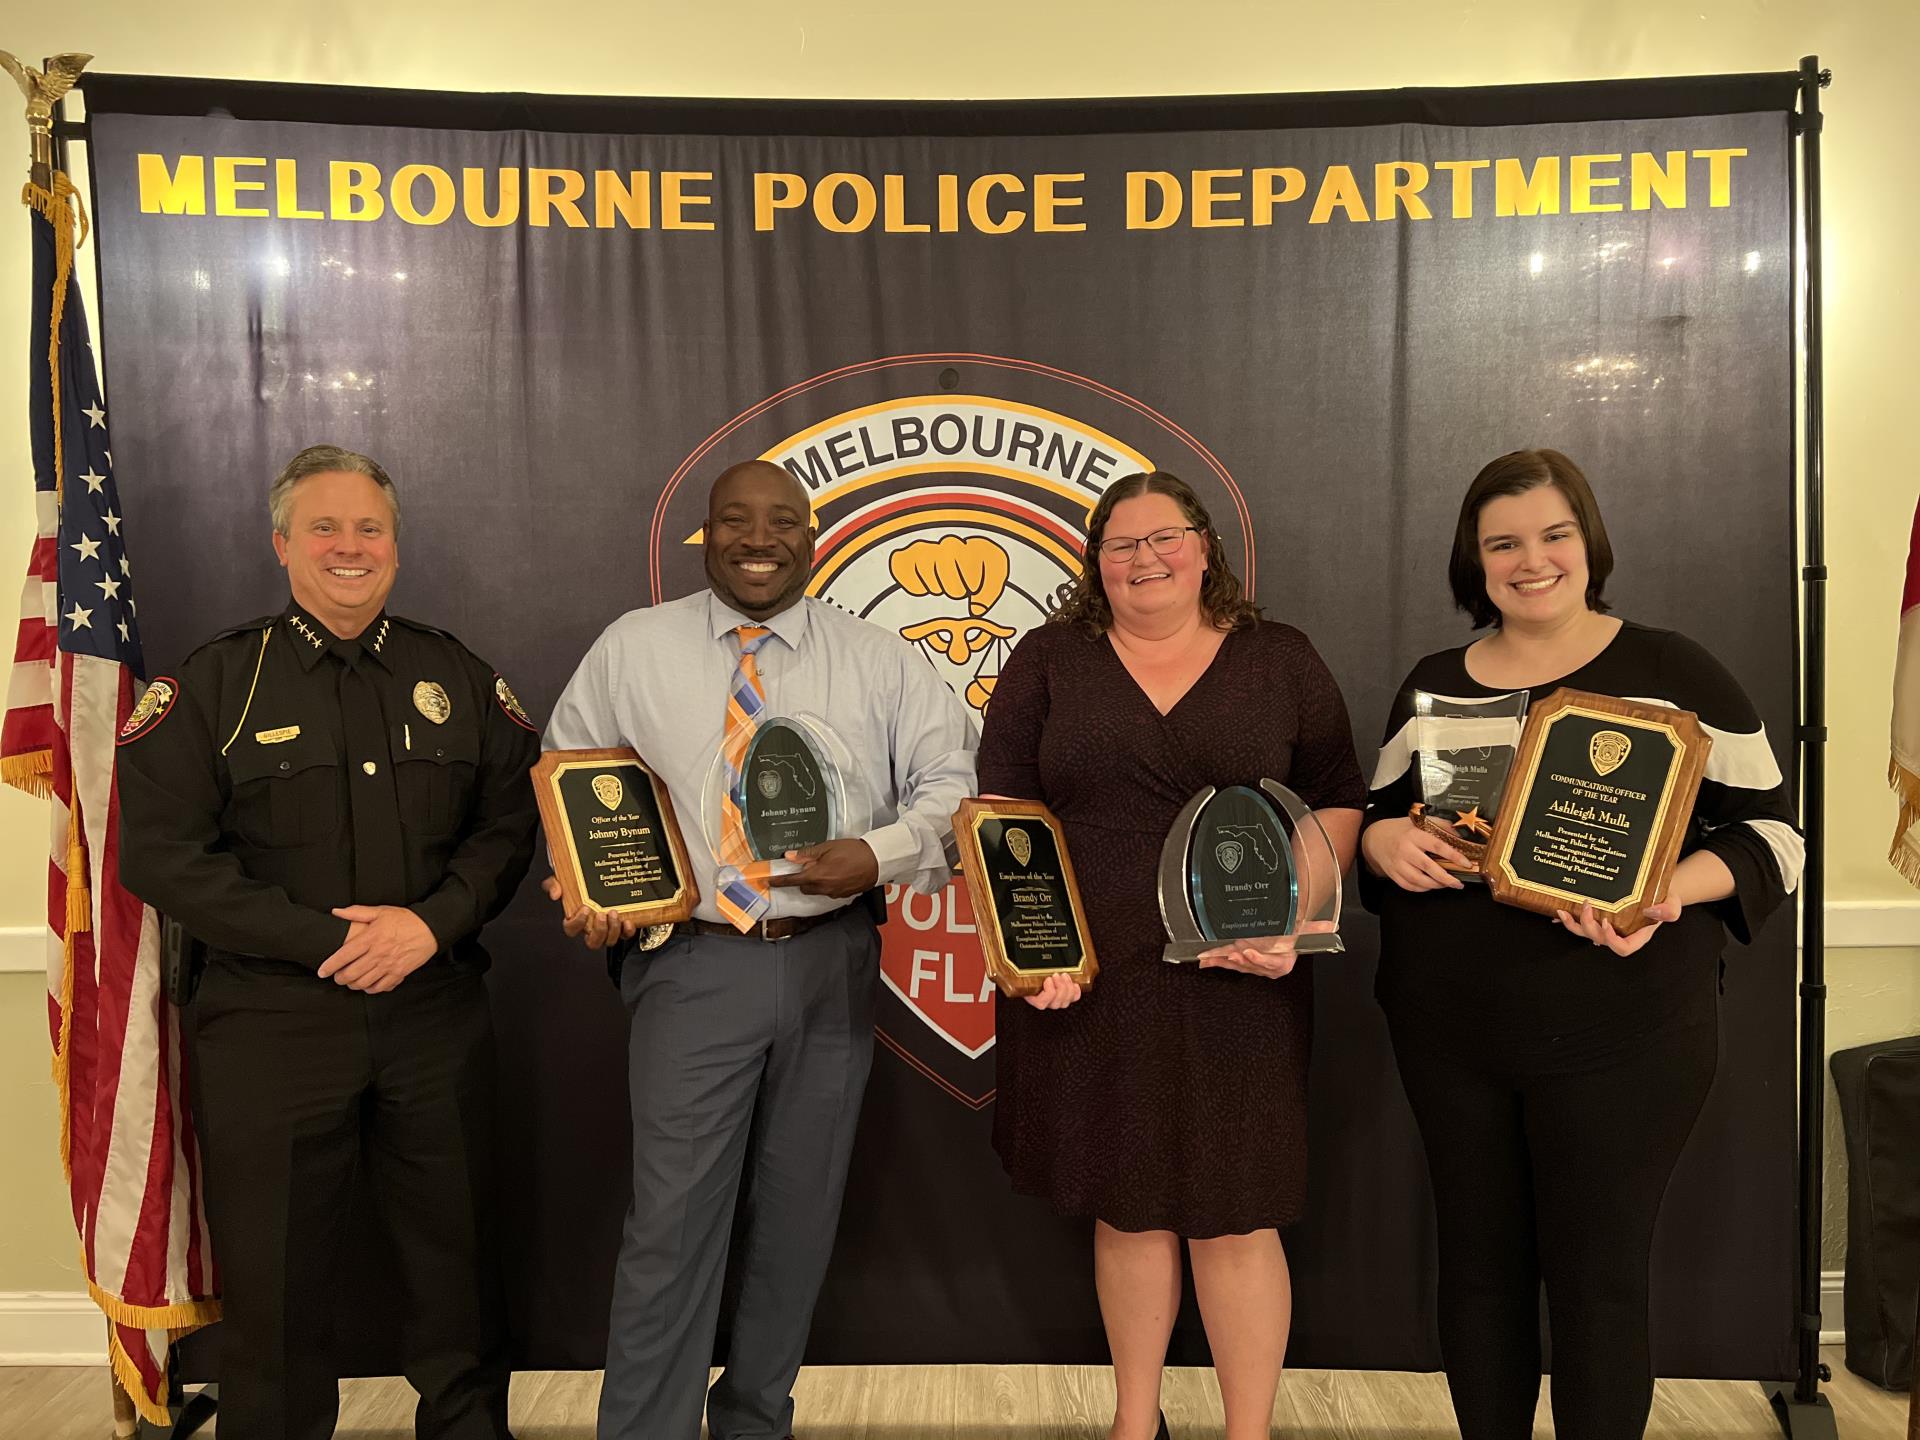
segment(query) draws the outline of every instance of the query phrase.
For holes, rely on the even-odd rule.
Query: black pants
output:
[[[1538,1297],[1544,1280],[1552,1344],[1552,1408],[1558,1440],[1633,1440],[1644,1433],[1654,1388],[1648,1336],[1649,1265],[1655,1222],[1669,1179],[1706,1097],[1717,1064],[1718,1030],[1712,1023],[1680,1027],[1577,1073],[1561,1074],[1441,1048],[1415,1020],[1389,1016],[1398,1066],[1424,1140],[1439,1221],[1439,1335],[1462,1440],[1528,1440],[1542,1373]]]
[[[405,1374],[420,1396],[415,1429],[421,1440],[504,1440],[508,1374],[493,1222],[493,1042],[484,984],[477,975],[436,961],[385,995],[367,996],[307,975],[217,958],[205,974],[195,1004],[196,1095],[205,1168],[209,1225],[223,1289],[220,1430],[222,1440],[323,1440],[333,1434],[339,1401],[332,1335],[341,1241],[352,1176],[363,1155],[403,1284]]]

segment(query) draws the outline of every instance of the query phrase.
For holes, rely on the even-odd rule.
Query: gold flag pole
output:
[[[26,114],[30,143],[30,180],[37,189],[50,189],[54,167],[53,108],[72,87],[93,57],[87,54],[68,53],[55,56],[45,62],[44,71],[22,62],[9,53],[0,50],[0,64],[13,78],[27,100]]]

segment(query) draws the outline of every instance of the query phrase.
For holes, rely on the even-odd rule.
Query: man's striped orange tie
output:
[[[740,641],[740,656],[729,687],[723,742],[728,787],[722,805],[721,867],[718,873],[715,902],[727,919],[743,933],[752,929],[771,905],[767,863],[753,859],[743,825],[744,763],[766,701],[757,670],[756,653],[772,632],[764,626],[742,625],[734,630]]]

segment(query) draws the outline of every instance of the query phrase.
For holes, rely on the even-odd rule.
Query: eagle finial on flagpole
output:
[[[50,187],[53,168],[53,107],[73,86],[93,56],[88,54],[66,53],[47,59],[45,72],[20,61],[9,53],[0,50],[0,67],[12,75],[27,100],[26,114],[31,146],[31,182],[42,189]]]

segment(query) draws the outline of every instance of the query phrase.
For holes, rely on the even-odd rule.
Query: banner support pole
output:
[[[1802,581],[1801,722],[1798,736],[1801,766],[1801,815],[1807,853],[1801,888],[1802,909],[1798,1175],[1797,1381],[1767,1386],[1768,1396],[1784,1434],[1798,1440],[1822,1440],[1838,1436],[1834,1414],[1819,1385],[1832,1375],[1820,1358],[1825,1046],[1824,860],[1826,579],[1824,527],[1822,260],[1820,162],[1822,118],[1819,91],[1832,80],[1813,55],[1800,63],[1801,217],[1805,235],[1804,530]]]

